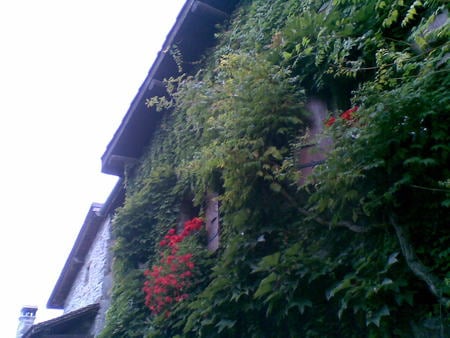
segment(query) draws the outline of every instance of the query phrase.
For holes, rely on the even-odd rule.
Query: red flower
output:
[[[188,298],[188,294],[183,294],[181,295],[176,297],[175,300],[178,302],[182,301]]]
[[[203,220],[200,218],[197,217],[185,222],[184,227],[183,234],[188,235],[192,232],[195,231],[200,230],[203,224]]]
[[[335,123],[336,119],[334,116],[331,116],[325,123],[326,126],[329,127],[333,125]]]
[[[191,223],[191,226],[193,230],[200,230],[203,224],[203,220],[200,218],[193,218],[190,223]]]
[[[169,247],[160,253],[159,263],[154,265],[151,270],[145,270],[144,275],[146,278],[142,289],[145,294],[145,304],[153,314],[165,313],[170,315],[169,310],[174,301],[178,302],[188,298],[186,291],[192,284],[190,280],[194,275],[191,271],[195,266],[192,261],[193,253],[188,253],[181,255],[179,253],[179,244],[188,236],[194,232],[200,230],[204,221],[200,218],[194,218],[185,222],[182,233],[178,235],[174,227],[168,231],[163,240],[159,242],[160,247]]]
[[[192,254],[190,253],[183,255],[179,257],[179,260],[184,263],[187,263],[192,258]]]
[[[180,276],[184,278],[186,277],[190,277],[192,276],[192,272],[190,271],[185,271],[185,272],[180,275]]]
[[[353,113],[354,113],[360,108],[357,106],[355,106],[351,108],[342,113],[340,116],[343,119],[349,121],[353,119]]]

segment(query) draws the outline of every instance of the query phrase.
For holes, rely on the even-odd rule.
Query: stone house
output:
[[[33,325],[32,326],[37,308],[24,308],[20,321],[17,337],[29,338],[54,337],[62,337],[83,338],[94,337],[101,331],[105,318],[105,314],[109,304],[112,281],[112,275],[111,266],[112,262],[111,249],[112,241],[110,227],[112,216],[116,207],[122,203],[123,197],[122,184],[120,180],[104,204],[93,203],[90,207],[85,218],[84,222],[47,303],[47,308],[64,310],[64,314],[56,318]]]
[[[118,176],[120,179],[105,204],[92,204],[87,214],[83,225],[47,304],[48,308],[65,310],[62,316],[32,326],[28,320],[28,329],[21,331],[23,338],[58,337],[96,337],[101,331],[105,322],[105,315],[110,303],[112,283],[111,222],[115,209],[123,203],[125,193],[123,181],[126,169],[137,163],[149,144],[163,114],[154,107],[149,110],[145,101],[150,97],[166,95],[164,80],[179,75],[179,66],[174,55],[175,51],[184,57],[180,61],[184,72],[191,73],[195,70],[195,65],[205,52],[214,45],[217,26],[229,18],[238,3],[237,0],[222,1],[218,0],[187,0],[177,18],[148,74],[101,158],[103,173]],[[206,228],[208,235],[208,248],[213,251],[219,247],[219,218],[217,194],[211,192],[207,197],[207,202],[205,206]],[[312,122],[313,132],[319,132],[322,127],[321,123],[326,115],[326,106],[323,102],[313,101],[309,107],[315,118]],[[300,150],[307,163],[302,163],[299,168],[309,174],[311,165],[319,163],[323,158],[320,154],[312,153],[307,155],[309,149]],[[185,215],[180,215],[181,219],[190,217],[188,209]],[[181,210],[190,208],[188,204]]]
[[[214,44],[214,35],[218,25],[228,18],[238,1],[196,0],[187,0],[180,12],[174,25],[169,33],[163,46],[125,116],[102,157],[102,173],[119,176],[119,181],[104,205],[94,203],[90,207],[78,236],[47,303],[47,308],[64,310],[64,314],[59,317],[33,325],[37,308],[24,306],[19,322],[17,338],[65,337],[78,338],[96,337],[104,326],[106,312],[109,306],[112,283],[111,222],[115,209],[123,203],[125,194],[123,180],[125,168],[138,160],[150,140],[161,114],[154,109],[149,113],[144,101],[149,97],[165,95],[164,79],[178,75],[178,67],[171,52],[175,44],[183,57],[183,68],[188,73],[193,70],[194,61],[198,60],[205,51]],[[206,210],[208,221],[206,225],[209,236],[209,248],[214,251],[219,245],[218,228],[218,203],[215,194],[211,193]]]
[[[124,178],[126,170],[128,175],[133,175],[133,167],[140,161],[146,149],[152,145],[152,138],[165,111],[159,111],[154,107],[149,108],[146,102],[148,98],[166,95],[164,80],[180,75],[180,67],[191,75],[205,51],[214,45],[214,35],[218,26],[228,18],[239,1],[203,0],[205,1],[187,0],[154,63],[102,157],[102,172]],[[105,313],[109,305],[112,280],[111,273],[111,258],[109,251],[111,241],[110,228],[111,216],[117,206],[121,205],[124,197],[124,189],[120,180],[118,185],[105,205],[92,205],[79,236],[50,298],[48,307],[65,309],[65,314],[55,319],[32,326],[22,337],[62,337],[69,334],[73,337],[85,337],[96,336],[101,330],[105,321]],[[323,129],[323,122],[328,113],[328,108],[334,106],[323,99],[311,98],[306,107],[310,113],[309,130],[311,138],[297,153],[298,160],[297,167],[305,176],[310,174],[314,165],[324,162],[324,154],[331,145],[331,140],[324,140],[319,144],[315,143],[314,136]],[[206,198],[205,209],[206,227],[208,235],[208,246],[210,250],[216,250],[219,244],[219,219],[217,195],[212,191]],[[186,199],[186,205],[180,205],[180,220],[187,219],[190,215],[190,202]]]

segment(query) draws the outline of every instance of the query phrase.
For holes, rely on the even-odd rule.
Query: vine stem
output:
[[[310,218],[314,221],[319,224],[324,225],[331,227],[336,226],[341,227],[345,227],[354,232],[361,233],[369,232],[370,228],[368,227],[362,226],[349,222],[345,221],[341,221],[336,223],[332,223],[322,218],[317,216],[313,216],[310,212],[303,208],[299,206],[293,198],[283,189],[279,190],[283,196],[303,215]]]
[[[426,190],[428,191],[441,192],[450,193],[450,191],[449,189],[445,189],[433,188],[421,186],[411,184],[408,186],[418,189]]]
[[[416,255],[409,238],[409,234],[407,230],[396,222],[395,218],[391,214],[390,218],[390,222],[394,229],[396,233],[401,249],[403,255],[406,261],[407,265],[414,274],[417,277],[427,284],[430,291],[437,299],[442,306],[447,307],[450,301],[450,299],[443,297],[440,285],[442,284],[437,277],[432,274],[429,270],[419,259]]]
[[[404,257],[407,265],[414,275],[424,282],[425,282],[431,292],[437,299],[440,304],[446,307],[450,304],[450,299],[443,297],[440,285],[442,284],[437,277],[432,274],[429,270],[417,257],[410,241],[408,231],[397,223],[392,215],[390,217],[390,222],[394,229]],[[279,190],[283,196],[303,215],[310,218],[317,223],[322,225],[346,227],[348,229],[358,233],[363,233],[368,232],[371,228],[358,225],[350,222],[342,221],[335,224],[328,221],[320,217],[315,217],[305,209],[298,206],[295,200],[283,189]]]

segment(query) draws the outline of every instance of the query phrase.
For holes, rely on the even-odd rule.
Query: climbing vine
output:
[[[165,111],[158,130],[138,165],[128,168],[126,201],[114,220],[114,232],[117,239],[113,301],[102,337],[374,337],[445,336],[449,331],[450,265],[450,186],[449,151],[450,99],[448,5],[445,1],[317,0],[242,1],[229,23],[218,35],[218,45],[210,51],[197,73],[166,80],[169,97],[147,99],[148,105]],[[220,248],[214,253],[207,252],[203,235],[189,236],[177,264],[185,267],[195,253],[196,280],[187,298],[182,292],[154,306],[155,279],[175,261],[160,245],[165,236],[181,235],[182,214],[191,219],[204,214],[207,193],[213,191],[220,195]],[[315,167],[312,174],[306,177],[298,166],[300,150],[306,143],[322,144],[324,140],[331,145],[325,150],[326,160]],[[320,132],[312,134],[314,117],[308,106],[310,99],[319,100],[329,108]],[[144,282],[148,299],[145,306]]]

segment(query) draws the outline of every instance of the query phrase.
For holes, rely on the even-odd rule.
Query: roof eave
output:
[[[49,331],[53,328],[67,323],[73,321],[88,317],[94,317],[97,313],[100,307],[100,304],[96,303],[73,311],[52,319],[33,325],[26,331],[22,338],[33,338],[36,334],[40,337],[41,332]]]
[[[199,60],[207,48],[212,46],[217,24],[222,23],[228,16],[238,1],[232,0],[225,2],[210,0],[199,1],[195,0],[187,0],[180,12],[174,25],[167,36],[162,48],[143,83],[139,89],[119,127],[107,147],[102,157],[102,173],[123,177],[126,166],[133,163],[141,156],[151,137],[161,116],[154,108],[148,109],[145,104],[146,99],[156,96],[163,96],[166,90],[159,85],[167,78],[179,76],[179,67],[169,53],[175,44],[182,55],[191,58],[184,63],[187,65]]]
[[[93,203],[90,207],[84,222],[68,257],[47,303],[47,307],[53,309],[63,309],[66,298],[82,266],[83,266],[86,255],[89,250],[92,243],[104,218],[99,214],[103,204]]]

